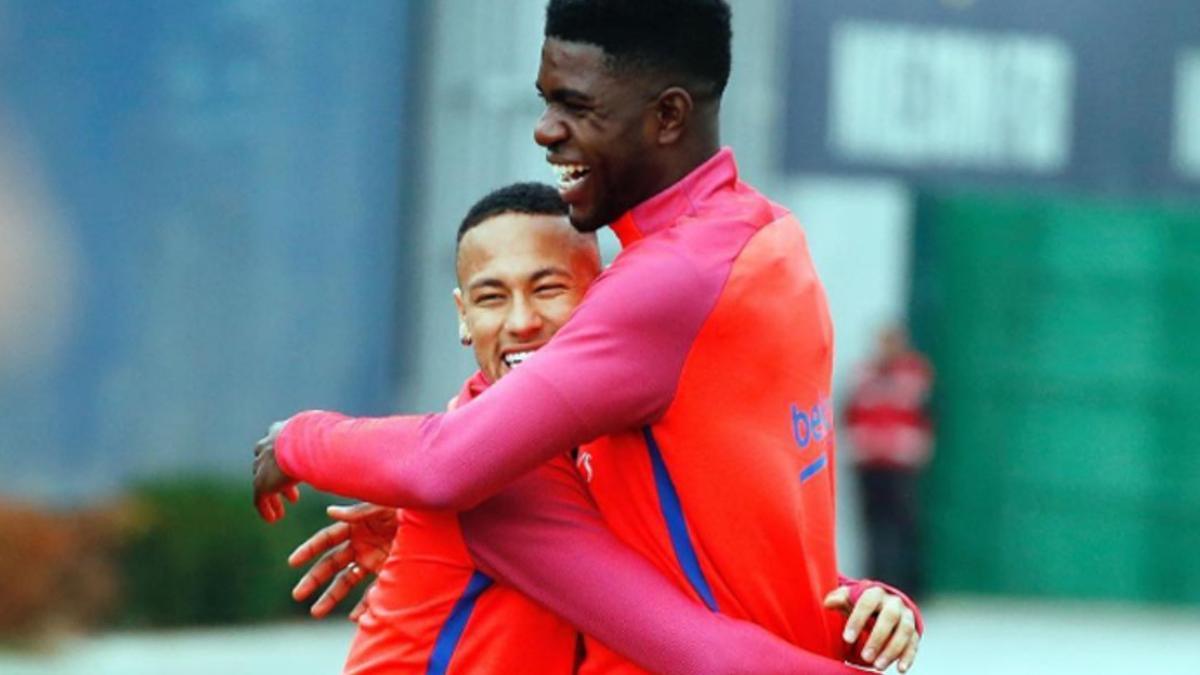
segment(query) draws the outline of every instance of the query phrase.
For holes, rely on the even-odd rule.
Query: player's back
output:
[[[833,519],[833,436],[830,391],[833,335],[824,292],[812,266],[802,229],[791,216],[740,182],[716,192],[663,232],[658,232],[622,252],[623,256],[655,255],[654,249],[692,258],[701,274],[725,274],[710,310],[686,356],[673,401],[659,420],[644,428],[608,437],[582,448],[583,473],[610,527],[713,610],[755,622],[805,649],[837,658],[843,657],[840,616],[821,608],[822,597],[837,585]]]

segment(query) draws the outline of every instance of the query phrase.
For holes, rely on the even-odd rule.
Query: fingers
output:
[[[900,619],[902,604],[897,598],[889,596],[882,604],[875,618],[875,624],[863,649],[862,654],[863,661],[872,662],[877,669],[882,670],[885,666],[879,665],[883,660],[882,651],[885,644],[892,636]],[[891,663],[890,659],[887,664]]]
[[[253,465],[253,486],[255,506],[263,520],[269,523],[273,523],[283,517],[284,513],[282,502],[277,493],[264,485],[266,472],[257,456]]]
[[[359,552],[357,555],[359,565],[368,572],[374,574],[379,574],[383,567],[390,552],[390,547],[381,549],[375,549],[365,552]]]
[[[916,658],[919,646],[920,636],[915,636],[910,642],[899,662],[898,670],[903,673],[908,671],[912,666]]]
[[[350,505],[332,505],[326,508],[327,514],[333,519],[345,522],[357,522],[371,517],[388,507],[381,507],[374,504],[363,502]]]
[[[305,599],[317,589],[328,581],[337,573],[351,564],[354,559],[354,551],[347,543],[343,543],[329,552],[314,564],[301,578],[292,591],[293,598],[298,601]]]
[[[352,563],[335,576],[332,582],[310,609],[311,615],[318,618],[326,616],[334,607],[350,593],[354,586],[358,584],[365,577],[365,573],[360,566]]]
[[[318,531],[297,547],[288,557],[288,564],[293,567],[299,566],[309,561],[340,543],[347,541],[350,536],[350,526],[344,523],[336,523]]]
[[[840,610],[847,614],[851,612],[852,606],[849,600],[850,596],[850,588],[847,586],[840,586],[828,594],[824,600],[824,608],[829,609]]]
[[[876,611],[884,595],[883,590],[877,587],[873,587],[864,591],[850,613],[843,634],[844,641],[851,644],[855,643],[867,622]]]
[[[257,441],[253,449],[252,473],[253,477],[255,507],[261,518],[270,524],[284,517],[285,511],[279,492],[290,501],[296,502],[300,496],[296,484],[286,484],[286,478],[274,463],[272,450],[274,441],[280,427],[279,422],[271,427],[267,435]]]
[[[366,611],[368,607],[366,597],[364,596],[351,611],[348,618],[352,621],[357,621]]]
[[[908,648],[916,639],[915,621],[911,617],[911,612],[904,611],[910,616],[902,615],[887,643],[883,651],[873,664],[876,669],[884,671],[906,652]]]
[[[255,507],[261,519],[269,523],[275,522],[275,517],[274,512],[265,498],[256,498],[254,502]]]
[[[268,523],[273,523],[284,517],[284,508],[282,502],[278,494],[267,494],[255,496],[255,506],[261,518]]]

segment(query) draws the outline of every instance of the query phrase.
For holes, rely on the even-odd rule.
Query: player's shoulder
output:
[[[799,226],[788,210],[770,200],[753,188],[739,183],[736,188],[722,191],[717,195],[694,205],[694,210],[681,218],[674,230],[680,242],[707,267],[726,265],[740,255],[750,241],[763,230],[782,221]]]
[[[582,307],[591,306],[592,310],[602,308],[626,316],[636,315],[652,320],[669,316],[694,305],[717,293],[724,279],[713,274],[713,267],[700,250],[686,239],[669,232],[644,239],[623,250],[604,271],[590,289]]]

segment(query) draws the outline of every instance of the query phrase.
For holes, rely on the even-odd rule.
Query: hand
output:
[[[290,566],[299,567],[319,555],[324,554],[303,576],[293,590],[293,599],[303,601],[321,586],[334,579],[310,609],[310,614],[318,619],[324,617],[360,582],[369,574],[378,574],[387,558],[398,524],[397,509],[365,503],[350,506],[330,506],[327,510],[328,515],[339,522],[321,529],[298,547],[287,559]],[[355,621],[365,608],[365,598],[349,615]]]
[[[258,441],[254,447],[253,476],[254,502],[261,518],[271,524],[284,516],[285,511],[281,494],[294,504],[299,499],[298,484],[285,474],[276,461],[274,451],[274,444],[286,422],[275,422],[269,429],[267,435]]]
[[[856,603],[850,605],[851,587],[842,585],[825,597],[824,606],[828,609],[838,609],[849,615],[842,638],[848,643],[854,645],[870,619],[874,618],[874,625],[861,653],[862,661],[881,671],[885,670],[899,658],[898,670],[903,673],[908,671],[915,660],[921,636],[917,631],[915,616],[900,597],[879,586],[872,586],[865,590]]]

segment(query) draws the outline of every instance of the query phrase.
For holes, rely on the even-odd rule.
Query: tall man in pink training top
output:
[[[557,172],[573,226],[588,232],[611,222],[625,248],[554,339],[469,407],[442,414],[361,420],[315,410],[295,416],[257,458],[256,500],[267,513],[282,509],[279,494],[300,480],[329,491],[390,505],[460,510],[471,507],[561,451],[599,438],[580,453],[590,489],[611,530],[712,611],[754,622],[808,651],[839,659],[849,656],[841,634],[845,618],[822,607],[822,597],[838,585],[833,529],[833,428],[829,405],[833,333],[822,289],[812,268],[802,230],[789,213],[739,180],[731,151],[718,145],[719,103],[729,72],[729,10],[721,0],[551,0],[537,86],[548,104],[534,134]],[[473,554],[542,603],[560,590],[522,577],[537,566],[579,567],[532,532],[515,530],[500,508],[463,522]],[[911,662],[916,645],[903,655],[875,653],[869,644],[860,655],[876,664],[901,656],[901,669]],[[506,515],[538,502],[530,495]],[[593,583],[582,570],[575,584]]]

